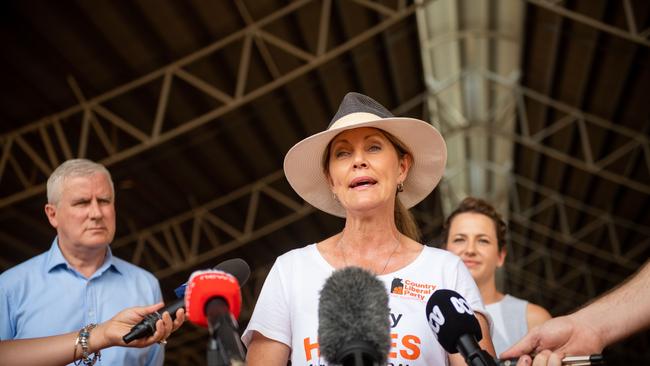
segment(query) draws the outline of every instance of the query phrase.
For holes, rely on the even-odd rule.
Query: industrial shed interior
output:
[[[343,221],[312,208],[294,193],[281,172],[284,155],[297,141],[326,128],[345,92],[356,91],[372,96],[396,114],[428,120],[444,135],[449,153],[444,179],[430,196],[413,209],[427,244],[437,246],[443,218],[464,196],[473,195],[489,199],[507,216],[510,229],[507,264],[500,280],[504,290],[546,307],[554,316],[566,314],[620,283],[650,258],[650,2],[643,0],[339,0],[41,1],[3,1],[0,5],[2,56],[0,56],[0,272],[48,249],[55,234],[44,216],[45,182],[54,168],[70,157],[85,157],[104,163],[113,175],[116,191],[117,231],[112,247],[114,254],[152,271],[160,280],[165,298],[196,269],[208,268],[225,259],[239,257],[250,263],[252,277],[242,289],[244,307],[239,322],[245,327],[267,273],[278,255],[325,238],[342,229]],[[203,365],[208,331],[187,323],[168,340],[166,359],[168,365]],[[610,365],[650,364],[650,339],[642,333],[604,351]]]

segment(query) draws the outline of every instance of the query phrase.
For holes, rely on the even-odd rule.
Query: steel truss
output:
[[[511,80],[499,76],[489,71],[485,70],[479,74],[490,83],[491,87],[508,90],[510,95],[506,96],[489,115],[487,119],[470,121],[465,119],[458,120],[459,112],[436,97],[437,90],[433,96],[438,102],[437,116],[440,122],[444,136],[459,134],[466,135],[471,134],[503,137],[544,155],[612,182],[642,193],[650,194],[650,184],[632,179],[611,169],[612,164],[626,157],[639,157],[644,167],[650,171],[650,139],[645,135],[583,111],[519,85]],[[528,121],[526,109],[526,101],[543,104],[559,112],[562,117],[546,127],[532,131]],[[571,126],[579,132],[579,143],[582,149],[580,155],[571,155],[561,149],[545,144],[544,140]],[[588,131],[593,128],[601,130],[614,135],[625,142],[615,150],[600,158],[594,156],[592,139]],[[514,119],[516,116],[519,124],[519,132],[511,128],[513,120],[502,120],[504,114]],[[462,74],[452,78],[461,81],[466,75]],[[512,114],[516,110],[516,115]]]
[[[603,22],[598,19],[593,18],[586,15],[569,9],[561,4],[561,1],[547,0],[524,0],[529,3],[553,12],[561,16],[566,17],[589,26],[647,47],[650,47],[650,28],[643,30],[639,30],[636,20],[634,16],[635,12],[631,0],[622,0],[625,14],[627,29],[620,28]]]
[[[517,285],[526,290],[521,294],[536,302],[557,304],[553,310],[562,313],[572,309],[578,303],[583,303],[596,295],[596,282],[612,287],[621,282],[627,273],[636,270],[641,264],[638,258],[650,249],[650,228],[611,214],[512,173],[512,147],[517,143],[542,155],[641,193],[650,193],[650,184],[632,179],[623,172],[612,169],[614,163],[628,157],[650,171],[650,148],[647,136],[577,109],[519,85],[519,47],[521,35],[510,32],[498,21],[504,19],[517,23],[516,10],[496,9],[497,19],[492,19],[493,29],[488,29],[486,20],[477,15],[458,14],[458,3],[439,1],[417,11],[429,107],[432,119],[447,141],[449,156],[447,172],[440,185],[443,208],[446,213],[468,194],[487,198],[509,218],[510,223],[527,229],[530,234],[541,239],[542,243],[511,230],[508,275],[503,285]],[[540,129],[528,122],[527,103],[537,103],[555,111],[557,121]],[[571,155],[561,147],[546,144],[549,138],[571,127],[577,131],[581,154]],[[615,136],[623,143],[605,156],[596,156],[594,130]],[[538,221],[537,215],[551,211],[559,219],[559,229]],[[601,247],[589,241],[589,235],[603,229],[610,245]],[[639,240],[632,246],[625,242],[618,229],[631,233]],[[584,218],[586,224],[572,228],[568,212]],[[533,195],[540,197],[532,206],[524,207],[518,199]],[[587,263],[610,263],[612,268],[623,269],[615,273]],[[574,249],[579,257],[568,256],[565,247]],[[630,3],[625,3],[627,14],[631,14]],[[576,280],[585,291],[576,291]],[[549,248],[548,242],[558,244]]]
[[[444,129],[449,126],[441,126],[439,104],[455,116],[452,120],[448,118],[443,122],[460,127],[466,121],[487,120],[495,104],[503,99],[503,90],[490,90],[486,80],[478,75],[479,70],[491,69],[503,76],[519,75],[519,56],[521,48],[521,32],[523,21],[523,4],[517,0],[504,1],[491,5],[488,1],[442,0],[430,4],[417,11],[417,16],[426,86],[429,92],[428,105],[434,124],[440,127],[446,140],[448,151],[447,170],[455,173],[454,187],[460,196],[472,195],[487,198],[502,212],[507,213],[508,205],[507,184],[502,177],[488,174],[481,170],[465,169],[464,162],[468,156],[489,158],[506,165],[512,164],[512,144],[498,136],[445,134]],[[449,213],[457,202],[452,202],[449,195],[442,193],[443,212]],[[449,78],[454,75],[465,75],[465,78]],[[513,119],[507,118],[509,122],[514,126]]]
[[[294,200],[273,187],[285,183],[283,172],[279,170],[255,182],[193,209],[127,236],[117,238],[111,246],[117,254],[127,258],[134,264],[145,267],[161,279],[178,272],[196,267],[199,263],[215,258],[243,246],[285,226],[295,222],[315,211],[311,205]],[[230,206],[245,201],[248,208],[244,219],[237,223],[233,223],[220,212],[227,212]],[[273,203],[281,205],[285,210],[276,210],[273,218],[260,222],[260,205]]]
[[[512,165],[481,159],[469,159],[449,170],[441,184],[442,195],[456,203],[467,194],[463,191],[454,191],[456,179],[468,171],[479,171],[499,177],[508,182],[507,186],[493,189],[505,189],[509,194],[509,219],[511,223],[527,228],[532,233],[580,252],[585,259],[580,260],[567,256],[565,250],[549,249],[546,243],[536,242],[511,230],[511,260],[507,267],[509,275],[506,280],[511,284],[519,284],[533,302],[549,303],[543,296],[552,296],[557,308],[552,310],[562,313],[573,309],[576,303],[583,303],[596,296],[594,281],[606,282],[610,288],[621,282],[625,276],[586,265],[593,260],[607,263],[631,273],[643,264],[637,259],[650,249],[650,228],[614,215],[606,211],[593,207],[525,178],[512,174]],[[611,163],[627,155],[641,157],[641,162],[650,170],[650,149],[648,137],[556,101],[486,71],[482,75],[496,87],[508,89],[512,95],[507,97],[489,116],[489,121],[479,121],[457,120],[460,113],[439,100],[437,104],[437,116],[444,136],[463,135],[465,139],[476,138],[500,138],[506,141],[516,142],[549,157],[613,182],[644,193],[650,193],[650,187],[647,183],[636,181],[608,169]],[[564,117],[544,128],[533,132],[528,128],[525,104],[527,98],[561,111]],[[586,132],[592,125],[628,139],[620,148],[597,160],[592,153],[590,135]],[[580,132],[580,139],[583,149],[582,158],[545,144],[544,139],[573,124]],[[536,221],[536,215],[547,210],[555,213],[559,219],[559,231]],[[608,236],[609,247],[599,247],[585,239],[592,233],[603,228]],[[621,228],[634,233],[639,240],[626,249],[622,248],[623,239],[616,228]],[[580,227],[573,227],[568,219],[567,211],[578,212],[588,220]],[[521,205],[518,198],[529,196],[534,193],[540,198],[535,205],[527,207]],[[500,118],[503,114],[518,119],[520,132],[516,132],[507,121],[502,124]],[[532,263],[543,269],[541,276],[526,270]],[[573,281],[582,281],[585,291],[576,292],[575,286],[569,286]],[[572,301],[559,301],[553,294],[559,294]],[[487,196],[498,197],[497,192],[487,192]],[[558,263],[563,270],[558,272]]]
[[[435,114],[445,139],[455,135],[465,139],[500,139],[508,143],[515,142],[546,156],[612,182],[646,194],[650,193],[650,184],[632,179],[609,169],[612,163],[627,156],[636,157],[650,172],[650,146],[647,136],[581,111],[528,89],[488,71],[484,71],[480,75],[494,87],[508,90],[509,95],[504,95],[502,100],[488,116],[487,120],[469,120],[462,118],[462,114],[437,97],[442,89],[431,93],[436,102]],[[441,187],[444,196],[456,203],[465,196],[467,192],[455,190],[456,182],[468,171],[480,171],[508,181],[506,187],[492,187],[500,192],[486,192],[488,197],[502,197],[502,191],[507,192],[510,203],[508,213],[511,224],[519,225],[544,238],[574,249],[587,258],[611,264],[628,272],[634,272],[642,263],[636,258],[650,249],[650,228],[613,215],[603,210],[598,209],[512,173],[512,164],[481,159],[469,159],[449,168]],[[603,281],[612,287],[621,282],[624,276],[587,267],[588,260],[578,260],[567,257],[565,252],[546,248],[547,243],[532,242],[530,238],[513,232],[510,253],[513,260],[508,266],[510,283],[535,284],[534,289],[544,288],[548,294],[561,293],[581,303],[595,296],[594,280]],[[525,105],[529,100],[560,111],[558,120],[543,128],[533,131],[529,127]],[[572,125],[578,130],[582,152],[581,156],[571,155],[561,149],[545,144],[545,139]],[[599,159],[594,157],[589,129],[593,126],[626,140],[620,147]],[[553,210],[559,219],[559,231],[537,221],[534,216],[545,210]],[[605,227],[609,246],[600,248],[584,239],[590,234]],[[623,228],[636,234],[640,241],[624,250],[621,246],[623,239],[616,228]],[[586,223],[578,228],[573,228],[567,218],[569,210],[580,213],[587,218]],[[528,197],[534,192],[540,199],[533,207],[522,207],[517,197]],[[524,269],[536,261],[543,270],[542,278]],[[577,293],[568,284],[574,280],[582,280],[585,285],[585,292]],[[530,290],[531,299],[536,300],[542,292]],[[564,312],[572,308],[568,304],[562,304],[560,310]],[[566,270],[558,276],[556,263]],[[512,128],[515,118],[520,125],[518,131]],[[451,79],[458,83],[465,75],[461,75]],[[512,121],[504,121],[502,116],[507,116]]]
[[[92,158],[108,166],[138,154],[189,132],[209,123],[215,123],[218,118],[300,77],[377,35],[410,15],[429,1],[420,1],[410,5],[401,0],[394,9],[371,2],[358,0],[353,2],[381,15],[378,23],[360,34],[350,37],[338,45],[328,48],[328,39],[332,1],[326,0],[320,1],[320,17],[318,41],[313,51],[302,49],[268,31],[265,27],[274,22],[292,15],[316,0],[297,0],[259,20],[253,20],[242,1],[235,3],[247,23],[246,27],[162,68],[98,96],[87,100],[75,89],[79,104],[0,136],[0,208],[44,192],[45,181],[53,169],[62,161],[70,158],[87,156],[90,145],[94,142],[101,147]],[[233,45],[241,45],[235,91],[224,90],[189,71],[192,66]],[[215,100],[218,107],[174,126],[166,122],[169,113],[173,84],[180,80]],[[158,103],[153,121],[140,121],[123,117],[109,107],[111,103],[130,93],[145,91],[153,87],[158,89]],[[272,77],[269,83],[253,88],[248,85],[249,69],[253,47],[260,53]],[[290,55],[303,63],[282,73],[269,51],[270,47]],[[110,138],[108,130],[122,137],[119,144]]]

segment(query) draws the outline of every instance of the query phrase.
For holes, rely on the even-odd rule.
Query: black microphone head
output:
[[[248,279],[250,275],[250,267],[243,259],[239,258],[234,258],[222,262],[216,265],[213,269],[222,271],[230,274],[234,276],[238,281],[240,287],[243,286]]]
[[[327,279],[320,293],[318,313],[319,317],[318,337],[320,353],[328,362],[334,364],[341,363],[341,359],[345,358],[346,350],[357,349],[368,350],[373,353],[372,357],[380,364],[385,364],[391,346],[388,295],[385,285],[376,277],[368,271],[355,267],[348,267],[336,271]]]
[[[157,312],[148,315],[139,323],[132,327],[129,333],[123,336],[123,341],[127,344],[134,340],[150,336],[154,334],[156,329],[155,323],[161,318],[163,313],[168,311],[173,321],[176,317],[176,311],[181,308],[184,308],[185,304],[184,299],[177,299],[167,305],[162,309]]]
[[[475,337],[478,342],[482,339],[481,329],[472,309],[464,298],[455,291],[446,289],[441,289],[434,292],[429,299],[426,306],[426,314],[429,325],[433,331],[442,347],[450,354],[458,353],[457,346],[459,338],[464,335],[471,335]]]

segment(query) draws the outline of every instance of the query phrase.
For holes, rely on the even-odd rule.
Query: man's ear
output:
[[[54,204],[48,203],[44,207],[45,213],[52,227],[56,228],[58,227],[58,223],[56,215],[56,207]]]

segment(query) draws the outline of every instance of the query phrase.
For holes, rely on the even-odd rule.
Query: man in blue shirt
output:
[[[49,250],[0,274],[0,340],[41,337],[76,331],[89,324],[106,321],[125,308],[158,303],[162,298],[158,281],[151,273],[112,255],[109,245],[114,238],[115,225],[114,189],[110,174],[104,166],[84,159],[73,159],[65,162],[56,169],[48,179],[45,212],[50,223],[58,232]],[[102,351],[101,360],[97,365],[162,365],[164,360],[164,350],[160,344],[156,344],[145,348],[112,347]],[[75,347],[71,339],[70,352]]]

